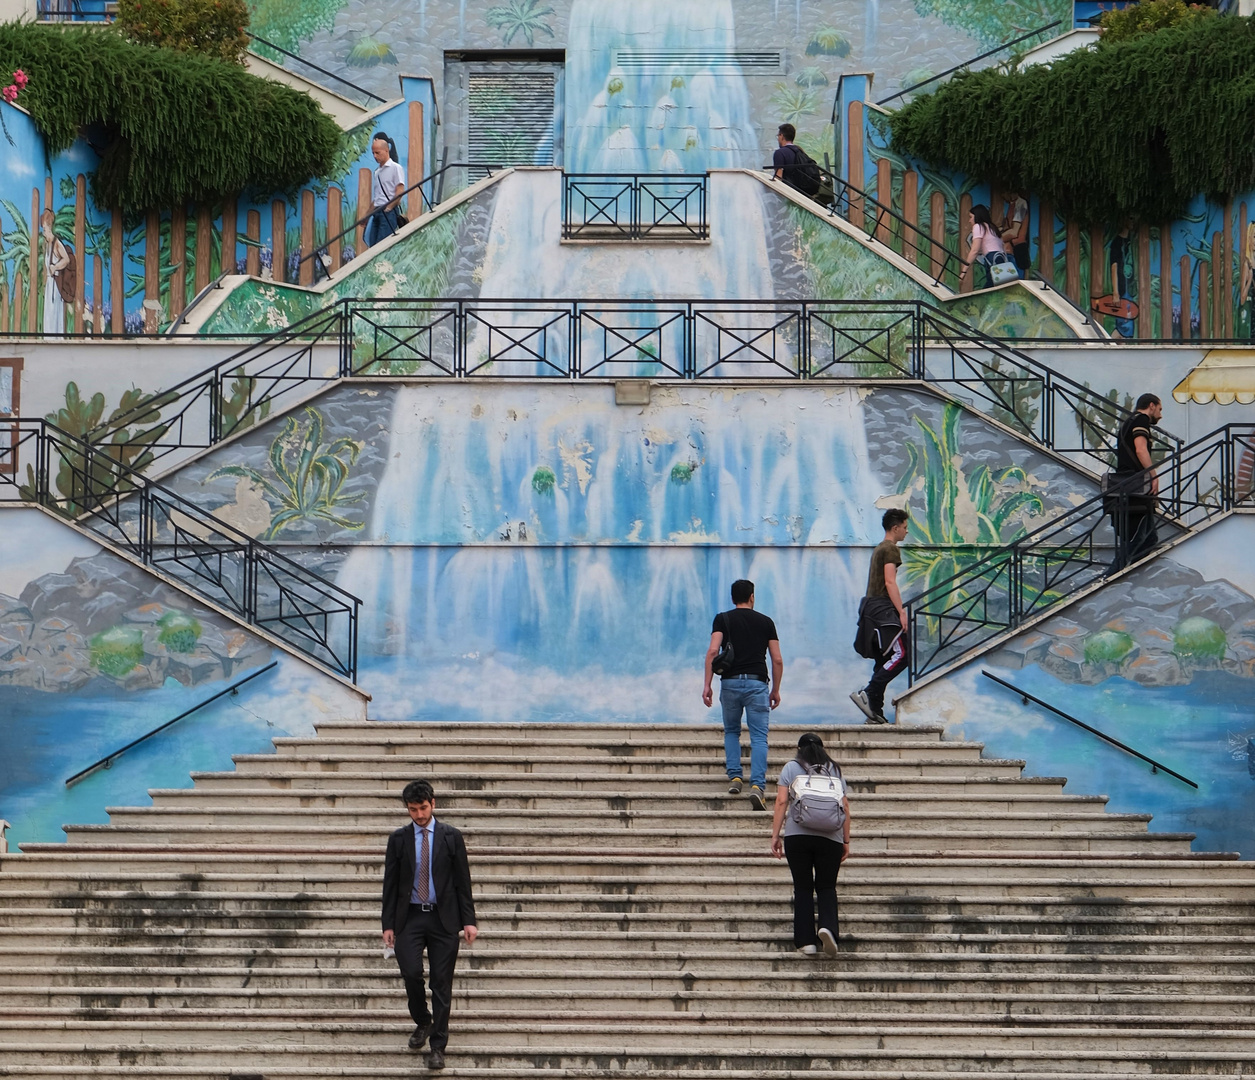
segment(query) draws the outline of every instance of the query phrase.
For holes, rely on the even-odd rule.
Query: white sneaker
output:
[[[849,694],[850,699],[865,716],[870,722],[875,723],[879,722],[876,715],[871,706],[867,694],[863,688]]]
[[[837,954],[836,940],[831,930],[822,927],[817,933],[826,956],[833,957]]]
[[[812,956],[817,955],[818,949],[816,945],[812,944],[808,944],[799,948],[797,951],[802,954],[808,956]]]

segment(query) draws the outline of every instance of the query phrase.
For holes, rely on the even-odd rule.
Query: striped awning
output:
[[[1174,400],[1183,404],[1193,401],[1201,405],[1214,401],[1222,405],[1235,403],[1248,404],[1255,402],[1255,349],[1216,349],[1208,352],[1200,363],[1173,390]]]

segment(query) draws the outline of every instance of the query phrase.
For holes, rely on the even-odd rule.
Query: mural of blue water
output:
[[[1195,851],[1238,851],[1248,858],[1255,849],[1249,824],[1255,815],[1255,781],[1249,769],[1248,739],[1254,734],[1249,681],[1223,672],[1198,672],[1187,686],[1149,688],[1115,676],[1091,687],[1065,683],[1034,665],[1018,671],[990,667],[993,672],[1200,783],[1198,791],[1164,774],[1152,774],[1149,766],[1031,703],[1024,705],[1013,693],[981,676],[977,664],[948,679],[943,691],[929,696],[951,734],[988,742],[987,753],[1027,759],[1026,775],[1060,775],[1068,777],[1067,793],[1110,795],[1109,809],[1116,812],[1155,812],[1151,830],[1196,832]],[[928,719],[915,712],[913,720]]]

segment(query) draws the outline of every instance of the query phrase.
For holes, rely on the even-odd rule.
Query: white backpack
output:
[[[846,816],[843,804],[846,792],[844,783],[839,773],[835,776],[825,771],[813,771],[818,767],[807,767],[808,771],[794,779],[790,786],[792,798],[791,815],[795,824],[810,831],[824,833],[836,833],[843,829]]]

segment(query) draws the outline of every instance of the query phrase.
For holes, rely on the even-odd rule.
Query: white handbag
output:
[[[986,263],[990,274],[992,285],[996,286],[1013,281],[1019,280],[1019,273],[1012,259],[1004,252],[995,252],[987,256]]]

